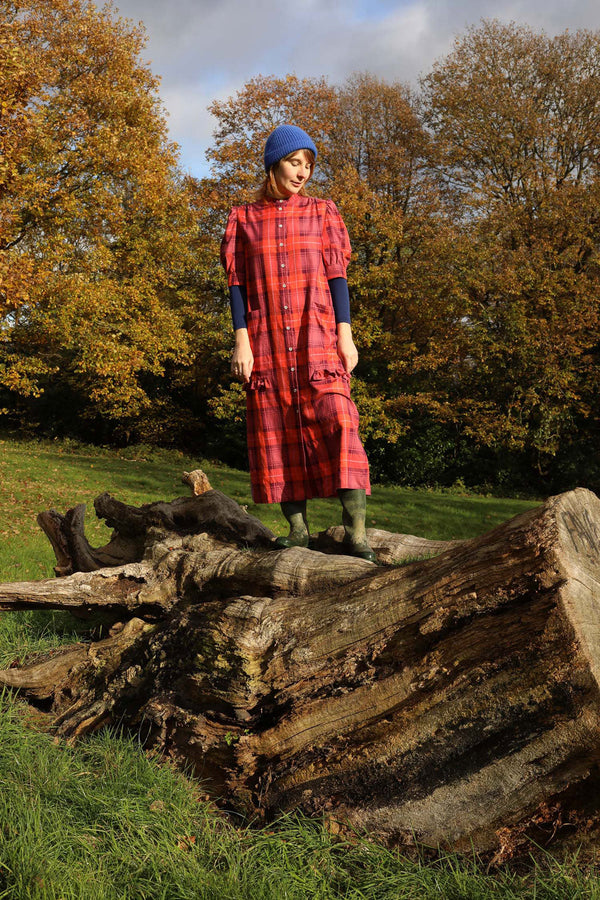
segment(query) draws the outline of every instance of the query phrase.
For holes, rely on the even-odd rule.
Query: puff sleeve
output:
[[[246,285],[245,256],[242,231],[240,225],[240,207],[234,207],[231,211],[221,244],[220,255],[221,262],[225,270],[229,288],[233,285]]]
[[[338,210],[333,201],[327,199],[322,241],[323,261],[327,280],[340,277],[346,279],[346,272],[351,253],[350,241],[346,227]]]

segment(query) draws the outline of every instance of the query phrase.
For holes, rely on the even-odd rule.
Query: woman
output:
[[[350,397],[349,378],[358,358],[351,331],[346,270],[351,251],[347,230],[334,203],[305,195],[304,188],[313,173],[317,150],[309,135],[295,125],[281,125],[267,138],[264,154],[266,177],[256,202],[232,208],[221,248],[221,260],[228,275],[235,339],[231,373],[242,380],[247,392],[247,434],[253,498],[255,502],[279,502],[290,527],[289,535],[276,539],[276,547],[308,546],[307,498],[340,496],[346,553],[376,562],[365,532],[366,493],[370,493],[368,462],[358,435],[358,413]]]

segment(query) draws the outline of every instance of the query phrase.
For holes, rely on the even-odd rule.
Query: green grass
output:
[[[321,824],[288,816],[268,828],[254,829],[243,823],[236,825],[210,807],[202,797],[200,786],[145,753],[136,741],[106,732],[87,739],[73,747],[57,742],[31,724],[15,701],[6,696],[0,697],[0,898],[31,900],[209,900],[292,900],[347,898],[351,900],[430,900],[487,900],[490,896],[510,900],[600,898],[598,879],[573,861],[561,865],[549,857],[519,875],[508,870],[492,877],[473,859],[446,854],[434,861],[417,856],[412,859],[360,837],[337,841]]]
[[[206,471],[212,485],[248,507],[250,513],[257,516],[276,533],[285,533],[286,525],[278,505],[252,504],[248,473],[231,469],[199,458],[195,459],[178,452],[141,447],[118,451],[58,442],[37,442],[5,437],[0,439],[0,578],[7,581],[35,579],[51,576],[54,559],[50,545],[36,523],[37,513],[53,507],[62,512],[79,503],[87,503],[86,530],[91,544],[99,545],[108,540],[110,532],[95,516],[91,502],[100,492],[107,491],[125,502],[135,505],[186,495],[189,489],[181,484],[181,472],[200,467]],[[470,496],[447,492],[423,491],[375,485],[368,506],[367,526],[440,540],[472,537],[489,529],[535,504],[530,501]],[[309,503],[310,530],[319,531],[340,522],[341,508],[337,500],[314,500]]]
[[[107,731],[69,746],[43,731],[44,718],[7,692],[0,698],[0,900],[110,900],[230,900],[338,900],[430,900],[485,900],[492,897],[520,900],[600,898],[598,875],[571,859],[561,863],[543,854],[526,868],[489,874],[477,860],[455,855],[405,857],[360,836],[340,841],[319,823],[288,817],[261,829],[223,817],[203,797],[202,786],[146,753],[137,740]],[[53,558],[35,523],[35,513],[53,506],[62,512],[79,501],[88,503],[104,489],[133,505],[187,493],[178,481],[182,470],[202,466],[215,486],[246,504],[276,531],[284,526],[277,508],[251,506],[247,474],[171,452],[138,448],[125,453],[73,445],[25,441],[7,437],[0,444],[0,580],[38,578],[51,573]],[[369,508],[369,525],[436,538],[467,537],[481,532],[533,504],[525,502],[376,487]],[[75,638],[82,627],[65,613],[3,613],[0,619],[0,666],[29,652]],[[314,531],[339,520],[338,504],[322,501],[311,504]],[[102,543],[109,532],[90,515],[86,524],[91,543]]]

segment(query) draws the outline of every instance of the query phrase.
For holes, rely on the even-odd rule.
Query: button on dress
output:
[[[232,208],[221,247],[221,259],[230,285],[245,285],[247,297],[247,328],[255,365],[249,383],[246,387],[248,448],[253,500],[258,504],[334,496],[340,488],[364,489],[370,494],[368,461],[358,434],[358,412],[350,397],[350,380],[337,353],[337,329],[327,280],[345,276],[350,256],[350,241],[343,221],[333,201],[298,195],[282,200],[264,200]]]

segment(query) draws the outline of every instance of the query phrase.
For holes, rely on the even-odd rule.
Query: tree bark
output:
[[[336,553],[342,534],[334,528],[314,539],[326,552],[298,548],[271,550],[271,533],[223,494],[211,490],[190,498],[133,509],[102,495],[95,504],[115,528],[114,542],[136,537],[139,560],[44,582],[0,585],[0,609],[40,606],[101,610],[115,622],[107,639],[76,645],[0,673],[0,681],[49,706],[57,732],[70,740],[115,720],[142,731],[148,743],[188,766],[230,807],[266,818],[290,808],[327,816],[395,843],[421,842],[493,853],[497,861],[552,836],[597,839],[596,797],[600,783],[600,619],[600,499],[580,488],[557,497],[478,538],[449,544],[369,530],[370,543],[386,559],[413,558],[408,564],[382,567]]]

